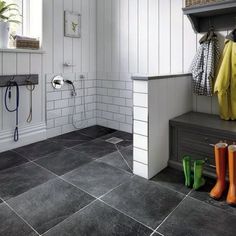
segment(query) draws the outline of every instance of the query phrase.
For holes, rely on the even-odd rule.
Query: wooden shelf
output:
[[[209,4],[199,5],[183,8],[183,13],[188,16],[189,20],[190,20],[192,25],[195,32],[199,33],[203,32],[207,32],[210,27],[213,26],[217,30],[228,30],[232,29],[236,27],[236,1],[234,0],[226,0],[221,2],[213,3]]]

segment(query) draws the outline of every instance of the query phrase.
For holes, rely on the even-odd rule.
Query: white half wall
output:
[[[169,159],[169,120],[179,115],[183,114],[192,110],[191,75],[180,75],[178,76],[165,76],[165,78],[158,78],[145,81],[134,80],[134,149],[134,173],[145,178],[150,179],[166,167]]]

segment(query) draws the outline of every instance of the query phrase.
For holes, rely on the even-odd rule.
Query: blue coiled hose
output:
[[[16,112],[16,126],[14,132],[14,140],[16,143],[19,139],[19,133],[18,128],[19,118],[18,114],[19,108],[19,87],[17,83],[18,82],[13,81],[9,81],[7,85],[7,86],[5,94],[5,107],[7,111],[13,113],[11,112]],[[7,99],[11,99],[11,91],[12,87],[15,87],[16,89],[16,107],[14,109],[10,109],[7,102]]]

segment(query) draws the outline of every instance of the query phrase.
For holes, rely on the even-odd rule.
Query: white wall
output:
[[[44,57],[44,69],[47,81],[46,88],[47,112],[47,136],[50,137],[74,130],[74,128],[71,123],[73,106],[73,99],[71,99],[71,91],[69,86],[65,85],[62,90],[57,91],[52,88],[51,81],[55,75],[60,74],[67,79],[75,81],[78,96],[76,99],[76,118],[78,127],[90,126],[96,124],[96,38],[96,0],[44,0],[44,19],[43,46],[46,53]],[[77,12],[81,14],[81,31],[82,38],[72,38],[64,37],[64,10],[67,10]],[[80,75],[84,75],[86,82],[86,89],[85,93],[86,107],[86,115],[87,119],[80,122],[82,120],[81,115],[82,108],[81,97],[83,93],[81,86]],[[64,62],[72,63],[75,67],[63,67]]]
[[[129,131],[131,131],[131,116],[130,109],[132,106],[132,99],[130,99],[131,79],[131,74],[172,74],[188,72],[192,60],[195,54],[201,34],[196,35],[193,31],[189,21],[182,13],[182,8],[184,5],[185,0],[97,0],[97,54],[98,86],[98,118],[99,123],[113,127],[123,129],[125,124]],[[218,114],[218,107],[216,97],[211,98],[194,96],[193,103],[193,111]],[[220,43],[222,44],[224,40],[223,36],[227,32],[220,32]],[[128,114],[121,113],[121,108],[125,108]]]
[[[96,123],[96,102],[95,104],[96,94],[95,88],[96,82],[96,0],[43,0],[43,49],[46,54],[28,53],[10,53],[0,52],[0,74],[38,73],[40,75],[39,84],[36,88],[33,99],[33,120],[32,124],[27,124],[26,121],[29,108],[29,93],[23,86],[20,90],[21,95],[20,106],[20,126],[19,124],[20,140],[18,143],[14,143],[12,136],[15,122],[15,115],[7,113],[4,107],[3,100],[3,94],[6,89],[0,89],[0,152],[12,148],[30,143],[48,137],[70,131],[74,128],[70,125],[71,117],[71,112],[66,113],[64,105],[57,107],[59,103],[64,103],[66,99],[71,104],[69,97],[69,90],[66,86],[63,91],[59,91],[60,95],[55,98],[50,83],[52,77],[57,74],[62,74],[66,78],[73,79],[78,78],[82,73],[86,78],[86,99],[87,119],[84,125],[91,125]],[[82,17],[82,38],[68,38],[64,37],[64,24],[63,22],[64,10],[69,10],[81,13]],[[63,62],[70,62],[76,66],[72,68],[67,68],[63,67]],[[81,118],[79,109],[80,103],[78,97],[77,102],[77,118]],[[60,109],[61,115],[57,116],[48,116],[48,112],[52,114],[54,109],[56,114]],[[79,81],[76,83],[79,94],[81,94]],[[48,117],[47,122],[48,129],[46,133],[46,116]],[[45,103],[47,103],[47,114],[45,114]],[[45,92],[45,80],[47,80],[46,93]],[[67,93],[67,96],[63,95]]]

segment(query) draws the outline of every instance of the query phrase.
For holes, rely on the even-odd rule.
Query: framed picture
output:
[[[75,12],[65,11],[64,14],[64,34],[66,37],[70,37],[79,38],[81,37],[81,16],[80,14]]]

